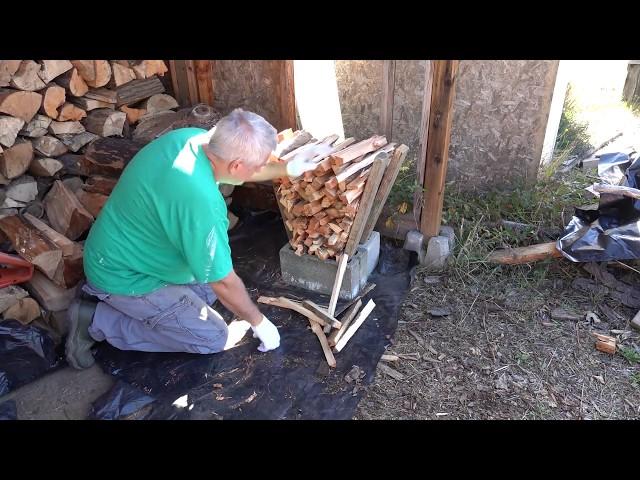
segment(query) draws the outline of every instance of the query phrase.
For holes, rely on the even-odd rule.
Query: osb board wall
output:
[[[448,179],[481,188],[508,186],[520,180],[535,181],[542,151],[546,127],[559,61],[510,60],[506,61],[461,61],[458,75],[451,137]]]
[[[535,179],[542,149],[546,124],[558,65],[558,61],[510,61],[461,61],[458,76],[449,158],[449,180],[459,181],[461,186],[472,188],[508,187],[522,179]],[[359,138],[379,132],[383,61],[337,61],[336,66],[345,134]],[[393,141],[407,144],[410,149],[408,161],[414,162],[418,154],[424,82],[425,60],[407,61],[396,61],[393,121]]]
[[[279,98],[274,94],[275,88],[281,74],[280,62],[261,60],[254,61],[242,60],[216,60],[214,68],[214,107],[224,114],[228,113],[233,109],[238,107],[255,112],[262,116],[276,127],[280,122],[280,111]]]

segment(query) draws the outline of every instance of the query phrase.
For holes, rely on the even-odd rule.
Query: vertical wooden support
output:
[[[432,95],[433,71],[432,72],[433,65],[431,60],[426,60],[424,75],[424,82],[423,99],[421,121],[419,133],[420,137],[419,149],[416,164],[416,174],[417,181],[420,185],[424,185],[425,162],[427,154],[428,134],[430,113],[431,109]],[[418,219],[421,215],[423,204],[423,197],[424,193],[422,189],[418,189],[414,193],[413,210],[414,218]]]
[[[444,195],[444,187],[446,176],[451,128],[453,116],[453,104],[459,60],[435,60],[433,64],[433,75],[432,98],[429,120],[427,149],[425,161],[424,190],[424,205],[421,217],[421,231],[425,237],[429,238],[438,235],[440,229]]]
[[[380,130],[386,137],[389,142],[392,142],[393,124],[394,91],[395,89],[395,60],[383,60],[383,77],[382,100],[380,122]]]
[[[213,107],[214,95],[214,74],[213,70],[214,64],[214,60],[196,60],[194,63],[197,88],[198,103],[204,103]]]
[[[293,60],[283,60],[281,63],[281,74],[279,84],[279,89],[280,117],[280,124],[276,128],[280,131],[289,128],[295,131],[297,127],[295,98],[294,83],[294,71]]]

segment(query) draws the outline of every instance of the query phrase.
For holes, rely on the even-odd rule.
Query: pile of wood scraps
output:
[[[306,317],[313,332],[318,338],[328,365],[332,368],[336,367],[335,353],[342,351],[346,345],[369,316],[375,307],[375,302],[370,300],[362,307],[362,298],[375,288],[375,284],[370,284],[361,292],[359,296],[352,300],[339,320],[335,316],[338,297],[349,256],[344,253],[339,260],[337,273],[328,307],[324,308],[308,300],[298,301],[282,297],[270,297],[262,296],[258,298],[258,303],[289,309],[299,313]]]
[[[316,157],[317,168],[295,179],[283,178],[275,183],[276,196],[291,246],[298,255],[315,255],[324,260],[332,258],[338,259],[342,253],[352,256],[360,242],[368,239],[382,210],[408,150],[406,146],[387,142],[386,137],[375,135],[357,143],[353,137],[340,142],[335,134],[320,140],[314,139],[308,132],[301,130],[294,132],[290,129],[278,134],[278,146],[270,161],[287,162],[296,156],[300,149],[308,145],[325,144],[332,147],[330,154]]]

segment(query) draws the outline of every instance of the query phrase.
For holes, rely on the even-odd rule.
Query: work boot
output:
[[[90,350],[95,342],[89,334],[88,330],[92,322],[97,305],[97,303],[79,299],[75,299],[71,304],[68,310],[69,331],[66,343],[66,358],[69,364],[76,369],[85,369],[90,367],[94,364],[95,360]]]

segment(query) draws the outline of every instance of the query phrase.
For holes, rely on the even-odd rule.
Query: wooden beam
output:
[[[181,78],[182,70],[179,66],[183,64],[183,60],[169,60],[169,67],[173,91],[173,95],[181,106],[185,106],[188,102],[188,98],[184,88],[182,88],[183,83]]]
[[[383,60],[383,77],[382,100],[380,122],[380,129],[389,141],[392,141],[393,123],[394,94],[395,88],[395,60]]]
[[[425,162],[427,153],[429,122],[431,108],[433,77],[432,71],[433,65],[431,60],[426,60],[424,75],[424,84],[421,120],[419,133],[420,137],[419,149],[416,164],[416,177],[422,186],[424,183]],[[413,210],[415,218],[420,218],[423,205],[423,192],[418,189],[414,192]]]
[[[365,225],[368,219],[381,181],[388,162],[388,155],[384,152],[379,152],[376,156],[363,192],[355,219],[350,231],[346,246],[344,252],[351,257],[355,252],[357,247],[361,240]]]
[[[434,60],[432,104],[429,119],[427,152],[425,160],[424,189],[424,205],[421,217],[421,231],[427,239],[438,235],[440,230],[444,195],[444,190],[447,168],[451,128],[453,117],[453,101],[455,94],[456,80],[459,63],[457,60]]]
[[[198,89],[197,85],[195,65],[193,60],[185,60],[184,62],[186,70],[186,84],[188,92],[189,103],[192,105],[196,105],[198,103]]]
[[[408,147],[403,144],[396,148],[392,156],[389,164],[385,171],[376,195],[362,234],[362,239],[366,242],[372,232],[386,202],[401,167],[408,152]]]
[[[280,115],[280,125],[276,127],[279,131],[288,128],[296,130],[297,125],[295,99],[294,82],[294,71],[293,60],[283,60],[281,63],[281,73],[279,85]]]
[[[197,90],[197,97],[198,103],[204,103],[213,106],[214,96],[214,79],[213,72],[214,60],[196,60],[194,62]]]
[[[558,258],[562,257],[562,253],[556,248],[556,242],[550,242],[541,244],[511,249],[499,250],[493,252],[488,256],[487,260],[492,263],[509,264],[511,265],[529,263],[551,258]]]

